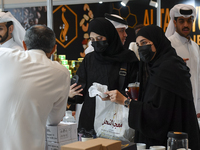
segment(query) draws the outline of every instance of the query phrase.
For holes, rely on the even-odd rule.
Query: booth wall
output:
[[[128,36],[125,45],[126,48],[128,48],[130,42],[135,41],[134,26],[138,24],[145,24],[143,25],[156,24],[156,8],[149,6],[148,2],[146,3],[137,3],[133,1],[129,1],[126,7],[121,6],[120,2],[109,2],[101,4],[97,3],[93,3],[72,5],[59,5],[53,7],[54,29],[56,36],[57,43],[58,47],[58,54],[65,54],[68,59],[76,59],[84,56],[84,50],[87,45],[88,40],[89,36],[87,32],[89,21],[94,17],[104,17],[104,13],[113,13],[117,14],[121,16],[128,21],[129,27],[127,31]],[[12,8],[7,8],[6,10],[11,12],[20,22],[26,29],[35,24],[47,24],[47,17],[46,6],[41,6],[39,7],[34,7]],[[161,6],[161,26],[165,32],[170,20],[169,14],[169,10],[175,5],[179,3],[190,4],[196,7],[197,13],[197,18],[194,23],[191,35],[192,39],[200,46],[200,1],[174,0],[176,1],[162,1]]]

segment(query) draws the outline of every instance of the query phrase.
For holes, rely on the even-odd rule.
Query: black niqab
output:
[[[147,64],[149,68],[149,82],[150,82],[155,85],[161,87],[174,93],[185,99],[190,100],[192,100],[192,92],[190,78],[189,69],[186,65],[182,58],[178,57],[176,53],[174,48],[172,47],[170,42],[166,37],[163,31],[160,27],[153,25],[148,26],[144,27],[138,32],[137,37],[142,36],[153,42],[154,45],[156,49],[156,54],[152,61],[151,61]]]
[[[99,60],[103,62],[107,61],[108,62],[131,62],[138,61],[138,60],[134,52],[126,49],[124,48],[120,39],[118,33],[115,28],[111,22],[104,18],[96,18],[92,20],[89,25],[88,31],[89,35],[92,31],[93,32],[102,36],[105,36],[109,45],[105,51],[101,53],[95,51],[95,49],[94,48],[95,57]]]

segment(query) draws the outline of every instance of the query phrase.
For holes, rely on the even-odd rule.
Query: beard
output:
[[[182,28],[180,27],[176,27],[177,34],[178,33],[180,34],[178,35],[184,36],[182,37],[188,38],[188,36],[189,36],[191,32],[191,28],[187,27]],[[184,31],[184,29],[188,29],[188,34],[184,33],[183,29]]]
[[[0,34],[1,41],[0,39],[0,43],[3,43],[7,40],[8,36],[8,30],[2,37]]]

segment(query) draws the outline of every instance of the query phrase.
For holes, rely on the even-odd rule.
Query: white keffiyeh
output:
[[[126,28],[127,30],[128,27],[129,26],[116,21],[114,21],[105,17],[105,18],[111,22],[114,26],[116,28]],[[119,16],[114,14],[109,14],[112,16],[118,18],[122,20],[125,20],[123,18]]]
[[[13,22],[14,30],[13,28],[12,36],[14,40],[19,46],[23,47],[22,41],[24,40],[25,32],[25,30],[20,23],[20,22],[15,19],[13,15],[9,12],[0,12],[0,23],[3,23],[11,21]]]
[[[169,37],[174,34],[175,30],[175,26],[173,20],[174,22],[174,17],[182,17],[180,16],[187,18],[191,16],[193,16],[195,20],[196,16],[196,9],[191,5],[182,4],[178,4],[174,6],[170,11],[170,18],[171,18],[165,34],[167,38],[168,37]],[[184,15],[180,13],[181,8],[183,10],[192,10],[192,14],[190,15]]]

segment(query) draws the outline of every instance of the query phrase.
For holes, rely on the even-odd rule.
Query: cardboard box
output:
[[[121,141],[112,140],[108,139],[100,138],[95,138],[97,139],[88,140],[90,141],[80,142],[80,141],[70,144],[65,145],[61,147],[61,150],[121,150]]]
[[[46,140],[49,142],[53,142],[60,143],[66,141],[73,140],[71,139],[76,139],[77,137],[77,131],[76,127],[77,127],[76,123],[72,123],[66,124],[61,123],[56,126],[46,126]]]
[[[137,150],[136,144],[132,142],[126,142],[122,141],[121,144],[121,150]]]
[[[79,142],[76,142],[69,144],[61,146],[61,150],[102,150],[102,145],[100,144],[90,142],[90,143],[78,141]],[[92,141],[91,139],[90,141]]]
[[[87,144],[91,143],[98,144],[102,144],[102,150],[121,150],[121,141],[114,140],[102,138],[95,138],[97,139],[90,140],[83,143],[89,143]]]

